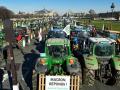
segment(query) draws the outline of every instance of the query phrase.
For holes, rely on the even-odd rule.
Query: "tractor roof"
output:
[[[111,43],[115,43],[117,42],[113,39],[107,38],[98,38],[90,37],[89,39],[90,41],[95,43],[100,42],[107,42]]]
[[[63,31],[62,27],[61,29],[56,28],[52,30],[49,31],[58,32],[63,32]]]
[[[70,41],[69,40],[65,38],[66,39],[58,38],[51,38],[47,40],[46,43],[46,44],[53,45],[70,45]]]
[[[111,33],[120,34],[120,31],[117,31],[107,30]]]

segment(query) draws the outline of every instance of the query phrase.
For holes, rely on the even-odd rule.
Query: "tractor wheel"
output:
[[[33,73],[32,78],[32,89],[34,90],[38,90],[38,74],[37,73]]]
[[[95,81],[95,71],[94,70],[84,69],[83,74],[83,81],[85,85],[89,86],[93,86]]]
[[[116,86],[120,86],[120,71],[117,71],[116,74],[116,78],[115,76],[116,81],[115,84]]]

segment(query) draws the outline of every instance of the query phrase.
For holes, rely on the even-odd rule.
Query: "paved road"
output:
[[[17,49],[14,49],[15,61],[19,66],[18,71],[18,78],[19,82],[21,82],[23,84],[24,90],[29,90],[29,88],[32,90],[32,80],[31,82],[32,78],[32,71],[34,68],[35,62],[36,60],[39,56],[39,51],[42,52],[43,52],[43,45],[40,43],[34,43],[33,41],[32,45],[29,46],[23,49],[24,53],[21,53],[21,51]],[[108,86],[101,83],[97,81],[96,82],[94,87],[87,87],[85,86],[81,89],[84,90],[120,90],[120,87]],[[8,89],[5,90],[11,90],[8,88],[10,88],[8,80],[6,80],[5,82],[4,80],[3,87]]]
[[[92,87],[85,87],[87,86],[83,87],[83,89],[81,90],[120,90],[120,87],[110,86],[104,84],[99,82],[100,81],[96,81],[95,85]]]

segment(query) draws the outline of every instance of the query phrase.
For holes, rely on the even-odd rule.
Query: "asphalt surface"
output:
[[[17,65],[18,79],[18,80],[22,86],[23,88],[24,86],[24,90],[33,90],[32,87],[32,71],[34,68],[35,63],[37,59],[39,56],[39,52],[44,52],[43,49],[44,48],[43,45],[44,47],[43,43],[36,43],[33,41],[31,45],[28,46],[23,49],[23,52],[20,52],[22,51],[18,49],[14,49],[14,51],[15,61]],[[96,81],[95,85],[93,87],[89,87],[83,86],[82,90],[120,90],[120,87],[110,86],[104,84],[99,82],[100,81]],[[7,78],[3,83],[3,89],[0,89],[1,90],[10,90],[10,84]],[[7,73],[6,70],[4,74]]]

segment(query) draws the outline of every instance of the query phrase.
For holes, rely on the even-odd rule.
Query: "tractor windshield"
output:
[[[71,35],[72,37],[76,37],[81,36],[81,31],[71,31]]]
[[[120,33],[118,34],[117,35],[117,39],[120,39]]]
[[[110,44],[98,44],[97,46],[96,44],[95,51],[95,55],[98,56],[111,56],[114,52],[113,46]]]
[[[50,31],[48,34],[48,38],[66,38],[66,36],[64,32],[62,31],[57,31],[59,32],[55,31]]]
[[[114,39],[115,41],[117,39],[118,35],[113,33],[110,33],[110,38]]]
[[[68,54],[67,50],[68,51],[66,46],[60,45],[51,45],[53,46],[49,46],[48,49],[50,55],[54,57],[63,57]]]

